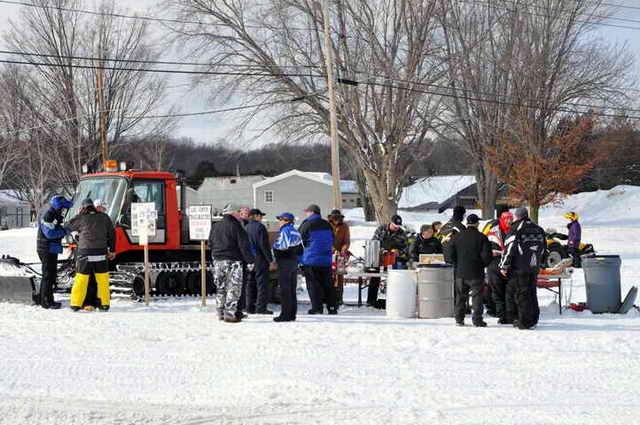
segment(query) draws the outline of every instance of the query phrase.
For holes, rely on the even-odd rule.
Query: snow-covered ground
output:
[[[415,424],[640,424],[640,314],[635,309],[625,316],[567,312],[559,316],[551,295],[541,290],[539,296],[543,309],[540,325],[535,331],[518,331],[489,319],[489,329],[456,328],[451,320],[399,320],[386,318],[383,313],[365,308],[345,307],[338,316],[307,316],[308,304],[301,303],[296,323],[276,324],[267,317],[254,316],[239,325],[219,323],[211,309],[201,311],[197,298],[154,300],[149,307],[121,298],[114,300],[110,313],[72,313],[67,309],[48,311],[25,305],[0,303],[0,424]],[[567,200],[567,206],[549,208],[542,212],[542,225],[562,228],[561,212],[575,208],[584,218],[584,239],[594,244],[599,253],[619,253],[623,260],[623,293],[640,282],[640,220],[633,215],[640,207],[640,190],[628,187],[620,194],[578,195]],[[0,232],[0,254],[12,254],[26,261],[37,261],[34,229]],[[564,292],[565,301],[584,302],[584,279],[578,270]],[[348,214],[354,221],[353,236],[362,240],[371,236],[376,226],[359,223],[357,210]],[[438,219],[443,222],[447,215],[405,214],[405,221],[415,226]],[[352,300],[356,293],[351,286],[347,297]]]

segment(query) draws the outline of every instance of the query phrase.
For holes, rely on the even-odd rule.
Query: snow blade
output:
[[[634,305],[638,292],[638,288],[634,286],[630,289],[621,306],[617,313],[622,314],[626,314]]]
[[[35,284],[33,275],[15,258],[7,257],[0,259],[0,301],[6,301],[33,304],[35,291]]]

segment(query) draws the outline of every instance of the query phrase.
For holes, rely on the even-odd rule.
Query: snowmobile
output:
[[[545,233],[547,249],[547,261],[546,268],[554,268],[565,259],[569,258],[570,256],[567,243],[568,237],[566,234],[560,233],[553,229],[547,229]],[[594,254],[596,253],[592,244],[581,242],[578,252],[579,256]]]

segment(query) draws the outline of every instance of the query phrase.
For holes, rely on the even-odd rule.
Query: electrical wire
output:
[[[6,4],[45,9],[50,9],[76,13],[86,14],[96,16],[102,16],[126,19],[156,22],[160,22],[182,24],[189,24],[215,26],[228,27],[228,25],[222,23],[195,21],[185,20],[170,18],[161,18],[149,16],[137,15],[132,15],[110,12],[103,12],[92,10],[76,8],[71,8],[54,6],[40,5],[20,1],[4,0],[0,0],[0,4]],[[255,25],[245,25],[245,28],[256,29],[271,29],[265,26]],[[304,28],[288,27],[287,30],[302,31],[317,30],[312,28]]]
[[[66,64],[39,62],[18,61],[14,60],[0,59],[0,63],[39,66],[54,67],[86,69],[96,69],[120,71],[141,72],[176,74],[201,75],[236,76],[251,76],[260,77],[264,76],[277,77],[308,77],[327,78],[322,74],[300,73],[289,72],[273,73],[269,73],[220,71],[205,71],[183,70],[148,68],[134,68],[107,66]]]
[[[188,62],[168,61],[150,60],[130,59],[108,58],[102,58],[90,56],[61,55],[55,54],[49,54],[21,51],[0,50],[0,54],[15,55],[29,57],[35,57],[56,58],[78,60],[83,60],[97,62],[115,62],[148,64],[159,65],[210,66],[208,67],[245,67],[243,68],[261,67],[261,65],[242,64],[234,63],[220,63],[220,64],[201,62]],[[317,69],[321,66],[311,65],[276,65],[280,68],[304,68]]]
[[[194,116],[210,115],[249,109],[275,105],[279,103],[284,103],[281,101],[274,102],[262,103],[232,107],[221,109],[194,112],[156,115],[123,116],[123,119],[131,120],[150,119],[172,118]],[[48,122],[40,125],[26,128],[15,129],[5,128],[0,130],[0,134],[7,134],[5,135],[17,134],[38,129],[50,127],[67,122],[73,121],[82,118],[90,117],[94,114],[87,114],[74,117],[70,117]],[[98,115],[102,113],[117,112],[117,108],[111,110],[97,111],[94,115]]]

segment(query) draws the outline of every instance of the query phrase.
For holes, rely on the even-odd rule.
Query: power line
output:
[[[123,118],[128,120],[151,119],[174,118],[180,117],[197,116],[210,115],[249,109],[274,105],[283,102],[275,102],[259,103],[255,104],[232,107],[221,109],[194,112],[157,115],[124,116]],[[14,129],[5,128],[0,130],[0,134],[8,134],[6,135],[17,134],[38,129],[50,127],[67,122],[93,116],[93,114],[86,114],[73,117],[69,117],[49,122],[36,126],[26,128]],[[119,109],[113,109],[109,110],[96,112],[96,115],[102,112],[117,112]]]
[[[263,67],[260,65],[245,64],[233,63],[217,63],[195,62],[162,61],[156,60],[125,59],[115,58],[102,58],[90,56],[61,55],[57,54],[48,54],[32,52],[25,52],[5,50],[0,50],[0,54],[16,55],[30,57],[38,57],[55,58],[92,61],[99,61],[147,64],[166,65],[202,66],[219,67],[235,67],[254,68]],[[317,69],[321,66],[309,65],[276,65],[280,68],[306,68]]]
[[[228,27],[228,25],[222,23],[195,21],[170,18],[161,18],[149,16],[137,15],[129,15],[111,12],[102,12],[93,10],[74,8],[60,7],[56,6],[38,5],[26,2],[7,0],[0,0],[0,3],[7,4],[16,5],[34,8],[59,10],[67,12],[86,14],[96,16],[102,16],[126,19],[147,21],[154,22],[161,22],[183,24],[190,24]],[[265,26],[255,25],[245,25],[246,28],[255,29],[271,29]],[[315,31],[317,29],[311,28],[299,28],[291,27],[287,30],[302,31],[307,31],[311,30]]]
[[[482,4],[489,8],[497,10],[503,10],[511,12],[519,11],[519,12],[530,16],[547,17],[551,16],[547,14],[530,12],[523,10],[510,9],[509,7],[502,7],[498,5],[488,3],[487,1],[479,0],[457,0],[458,2],[465,3],[471,3]],[[614,24],[603,22],[580,19],[575,19],[575,22],[593,25],[623,29],[638,30],[640,31],[640,27],[626,25]],[[629,21],[628,19],[624,18],[608,17],[601,15],[592,15],[593,17],[605,19],[616,19],[625,21]],[[536,8],[540,8],[540,6],[532,5],[526,5]],[[630,20],[634,22],[640,23],[638,20]]]
[[[324,74],[299,73],[283,72],[279,73],[253,72],[212,71],[179,70],[150,68],[122,68],[111,66],[83,65],[64,64],[40,62],[34,62],[0,59],[0,63],[37,66],[63,67],[64,68],[69,67],[83,69],[98,69],[119,71],[142,72],[173,74],[208,75],[228,76],[281,77],[303,77],[326,78]]]
[[[216,26],[228,28],[229,26],[223,23],[195,21],[170,18],[160,18],[151,16],[135,15],[128,15],[119,13],[105,12],[84,9],[59,7],[55,6],[37,5],[20,1],[4,0],[0,0],[0,4],[8,4],[36,8],[51,9],[97,16],[104,16],[125,19],[183,24],[187,24]],[[595,22],[580,20],[576,22],[589,23],[595,25],[619,28],[625,29],[640,30],[640,27],[613,24],[602,22]],[[635,10],[640,10],[640,7],[629,6],[612,3],[603,3],[604,6],[616,7]],[[286,27],[287,30],[308,32],[309,31],[320,31],[320,28],[308,28]],[[623,21],[640,23],[640,21],[626,18],[610,17],[606,17],[599,15],[594,15],[607,19],[611,19]],[[266,26],[254,25],[249,24],[244,27],[251,29],[273,29]],[[468,2],[485,3],[477,0],[456,0],[462,2]],[[501,8],[498,6],[487,4],[488,7],[497,8]]]
[[[215,71],[196,71],[163,69],[127,68],[102,67],[102,69],[112,69],[124,71],[141,72],[150,72],[174,74],[189,74],[206,75],[229,76],[272,77],[300,77],[327,78],[325,74],[295,73],[267,73],[245,72]],[[504,101],[466,96],[461,96],[449,93],[436,92],[416,89],[408,87],[369,82],[350,81],[355,85],[361,84],[366,85],[374,85],[413,91],[446,97],[456,97],[462,99],[475,101],[513,106],[522,106],[530,108],[541,109],[541,107],[508,101]],[[0,63],[6,63],[21,64],[35,66],[44,66],[65,67],[69,66],[73,68],[90,69],[98,69],[98,66],[55,64],[1,60]],[[405,84],[414,84],[438,88],[438,86],[433,84],[417,82],[413,82],[410,80],[405,80]],[[575,103],[565,103],[575,107],[602,108],[602,106],[596,105],[583,105]],[[591,112],[595,115],[606,117],[620,117],[620,114],[608,114],[600,112]],[[584,113],[584,112],[573,110],[557,110],[570,113]],[[625,110],[640,114],[640,110],[630,109]],[[342,79],[340,82],[349,84],[349,80]],[[446,90],[452,90],[450,87],[440,86]],[[373,78],[387,78],[380,76],[373,76]]]
[[[475,101],[485,103],[497,104],[506,106],[523,107],[529,109],[542,110],[546,110],[578,114],[589,114],[595,116],[614,118],[624,117],[629,119],[640,120],[640,115],[636,116],[617,114],[613,114],[591,111],[581,111],[560,106],[561,107],[555,107],[547,108],[539,106],[507,101],[503,101],[492,99],[488,99],[466,96],[458,96],[451,94],[442,93],[434,91],[424,90],[417,89],[395,85],[372,82],[365,82],[361,84],[392,88],[409,91],[446,97],[454,97],[466,100]],[[567,102],[568,105],[577,106],[570,102]],[[633,110],[633,112],[640,112],[640,110]]]
[[[472,89],[467,89],[456,87],[456,88],[449,86],[432,83],[427,83],[406,79],[378,76],[361,71],[355,70],[354,73],[367,76],[371,78],[403,83],[408,84],[412,84],[429,87],[433,87],[451,91],[453,93],[459,91],[476,95],[494,97],[510,98],[510,95],[485,92],[479,92]],[[640,109],[636,109],[621,107],[617,107],[571,102],[573,106],[598,109],[602,108],[616,110],[621,110],[627,112],[635,112],[640,113]],[[612,91],[620,91],[624,90],[631,91],[640,91],[640,89],[626,88],[613,88]],[[453,96],[457,96],[455,93]]]

